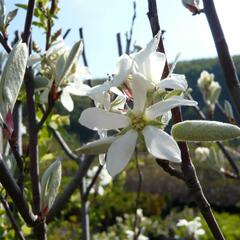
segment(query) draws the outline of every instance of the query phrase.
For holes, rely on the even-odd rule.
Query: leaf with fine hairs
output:
[[[41,211],[43,211],[47,208],[48,209],[50,209],[53,204],[58,192],[59,187],[61,182],[62,172],[61,162],[60,160],[56,160],[48,167],[42,176],[41,181]]]
[[[9,55],[2,74],[0,82],[0,99],[1,105],[0,109],[3,119],[5,120],[8,112],[13,110],[14,105],[16,101],[23,81],[26,67],[28,58],[28,51],[27,46],[26,44],[19,41],[14,47]]]

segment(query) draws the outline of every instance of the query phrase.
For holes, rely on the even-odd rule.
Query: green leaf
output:
[[[106,153],[109,147],[113,142],[116,138],[114,137],[109,137],[102,139],[98,140],[88,143],[82,147],[77,149],[76,152],[80,153],[89,154],[99,154]]]
[[[28,9],[28,5],[26,4],[15,4],[15,6],[26,10]]]
[[[60,160],[56,160],[47,168],[42,177],[41,182],[41,211],[42,211],[47,208],[49,208],[50,209],[57,195],[59,187],[61,182],[62,172],[61,162]]]
[[[175,140],[180,141],[220,141],[233,139],[239,137],[240,137],[240,128],[235,125],[230,124],[221,122],[213,121],[200,121],[194,120],[192,121],[188,120],[190,121],[186,121],[175,124],[172,128],[171,133]]]
[[[19,41],[14,47],[9,55],[2,74],[0,84],[0,99],[1,103],[0,107],[0,111],[4,119],[5,119],[6,115],[9,110],[12,111],[13,108],[20,90],[24,77],[26,66],[27,65],[28,53],[27,45],[26,44]]]

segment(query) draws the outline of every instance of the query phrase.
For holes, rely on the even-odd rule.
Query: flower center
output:
[[[130,116],[131,120],[131,126],[134,130],[138,131],[142,131],[147,124],[147,121],[145,117],[144,118],[144,114],[140,113],[142,114],[133,114]]]

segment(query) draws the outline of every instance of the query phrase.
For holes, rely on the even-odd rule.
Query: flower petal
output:
[[[112,177],[114,176],[123,170],[126,166],[131,158],[132,155],[135,149],[138,134],[137,132],[133,130],[129,130],[128,132],[121,136],[116,139],[111,145],[107,153],[106,166],[109,173]]]
[[[185,91],[187,89],[188,85],[186,80],[185,75],[177,74],[172,74],[171,76],[167,77],[167,78],[160,81],[156,86],[162,90],[168,89],[179,90]]]
[[[60,100],[62,104],[65,108],[67,110],[70,112],[73,111],[74,107],[74,104],[72,99],[69,93],[68,93],[64,88],[60,97]]]
[[[116,87],[122,84],[128,77],[128,76],[130,73],[132,65],[132,60],[127,54],[123,54],[119,59],[116,65],[115,73],[112,82],[112,86],[116,86]]]
[[[195,101],[191,100],[187,100],[179,96],[174,96],[162,101],[161,101],[147,108],[145,113],[148,118],[153,119],[154,119],[159,116],[162,115],[173,108],[177,107],[178,106],[196,106],[198,103]]]
[[[142,132],[143,132],[144,137],[146,146],[148,150],[154,157],[175,162],[181,162],[181,153],[179,148],[176,142],[172,137],[162,130],[155,127],[149,125],[144,128]]]
[[[146,100],[147,90],[148,83],[142,74],[135,72],[132,76],[132,85],[133,103],[134,103],[133,110],[135,112],[143,112]]]
[[[102,109],[96,108],[92,107],[94,108],[89,108],[83,111],[80,117],[79,122],[79,123],[88,128],[95,130],[108,130],[122,128],[127,127],[129,124],[129,118],[126,116],[119,114],[106,111]]]

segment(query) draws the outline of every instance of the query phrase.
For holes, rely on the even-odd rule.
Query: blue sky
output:
[[[69,46],[70,46],[79,39],[78,27],[83,27],[85,39],[85,44],[90,70],[95,77],[103,77],[112,72],[114,68],[118,55],[116,41],[116,33],[121,32],[123,43],[125,43],[125,32],[129,30],[133,12],[133,7],[132,0],[60,0],[60,9],[59,17],[56,23],[55,29],[62,28],[64,33],[67,28],[73,28],[66,41]],[[181,0],[157,0],[161,28],[166,30],[165,38],[164,42],[168,59],[172,61],[178,52],[181,52],[181,60],[185,60],[217,56],[216,52],[204,13],[194,17],[182,6]],[[232,55],[240,54],[240,31],[239,27],[240,19],[239,8],[240,10],[240,0],[215,0],[216,7],[219,15],[230,50]],[[149,22],[147,16],[147,0],[136,0],[137,4],[137,15],[133,35],[133,41],[139,45],[143,46],[152,38]],[[24,10],[20,10],[10,29],[10,40],[13,29],[23,29],[25,14]],[[44,47],[44,36],[40,30],[34,29],[33,38]],[[14,9],[14,3],[27,3],[27,1],[6,0],[6,6],[8,11]]]

